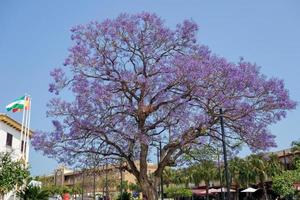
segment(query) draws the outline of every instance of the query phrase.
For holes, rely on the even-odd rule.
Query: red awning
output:
[[[192,193],[195,195],[200,196],[205,196],[206,194],[206,189],[192,189]],[[212,195],[216,193],[212,193],[211,190],[211,188],[208,192],[209,195]]]

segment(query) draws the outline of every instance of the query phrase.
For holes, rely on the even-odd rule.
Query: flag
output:
[[[22,111],[24,108],[24,106],[27,111],[29,108],[29,97],[25,96],[24,96],[17,99],[11,103],[6,106],[7,111],[18,112]]]
[[[24,103],[25,109],[25,110],[29,110],[30,106],[30,102],[29,104],[30,99],[27,95],[25,99],[25,105]]]

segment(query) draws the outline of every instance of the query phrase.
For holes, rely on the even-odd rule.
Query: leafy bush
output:
[[[280,175],[276,175],[278,176],[273,177],[273,182],[272,186],[273,190],[281,196],[284,197],[286,197],[294,193],[295,191],[295,189],[293,187],[294,179],[292,173],[291,173],[288,171],[283,173]]]
[[[138,184],[130,183],[129,183],[128,187],[131,191],[140,192],[141,192],[141,189],[139,185]]]
[[[24,167],[24,163],[21,161],[14,161],[12,158],[10,153],[0,153],[0,199],[2,198],[5,193],[15,188],[15,186],[20,186],[24,184],[29,175],[29,173],[28,169]]]
[[[192,191],[189,189],[185,188],[171,187],[170,187],[165,189],[167,190],[165,191],[167,195],[168,198],[185,197],[191,197],[192,195]]]
[[[275,175],[272,180],[273,181],[272,186],[273,190],[277,193],[282,197],[287,197],[291,196],[295,194],[294,182],[299,182],[300,180],[300,161],[297,161],[295,165],[297,169],[289,171],[285,171],[278,175]]]
[[[50,195],[48,191],[46,190],[40,189],[42,188],[35,186],[29,185],[25,187],[25,189],[19,192],[18,191],[18,196],[23,200],[48,200],[48,199]]]
[[[125,191],[125,192],[122,193],[122,197],[120,193],[119,196],[118,195],[117,200],[130,200],[131,198],[131,194]]]

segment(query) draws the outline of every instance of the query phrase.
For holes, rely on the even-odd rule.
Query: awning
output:
[[[192,193],[195,195],[201,196],[205,196],[206,194],[206,189],[192,189]],[[214,188],[208,190],[208,195],[212,195],[216,193],[215,190],[217,189],[212,189]]]
[[[257,191],[259,189],[255,189],[250,187],[240,192],[247,193],[253,193]]]
[[[206,190],[204,189],[192,189],[192,193],[196,195],[206,195]]]
[[[209,193],[218,193],[218,189],[212,188],[210,190],[209,188]]]
[[[218,190],[217,188],[217,193],[220,193],[227,192],[227,188],[219,188]],[[236,190],[230,189],[230,192],[236,192]]]
[[[223,189],[219,188],[219,189],[212,188],[208,190],[208,194],[210,195],[214,195],[214,194],[223,192],[227,192],[227,189],[225,188],[221,188]],[[206,189],[192,189],[192,193],[195,195],[204,196],[206,195]],[[230,189],[230,192],[236,192],[236,190]]]

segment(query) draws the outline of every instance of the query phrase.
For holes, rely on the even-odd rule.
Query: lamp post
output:
[[[82,197],[82,200],[84,200],[84,186],[85,182],[84,184],[85,180],[85,179],[84,175],[85,171],[83,168],[82,173],[82,195],[81,193]]]
[[[287,170],[287,165],[286,154],[285,150],[283,150],[284,164],[284,169]]]
[[[94,200],[96,200],[96,167],[94,164],[93,175],[93,192]]]
[[[73,192],[74,194],[76,190],[75,189],[75,179],[77,175],[76,172],[77,174],[76,169],[75,167],[74,169],[74,175],[72,180],[72,184]],[[74,195],[73,193],[73,197],[77,197]]]
[[[160,177],[160,186],[158,186],[158,192],[159,192],[161,196],[161,200],[163,200],[164,199],[163,194],[164,194],[163,189],[163,174],[161,174]],[[161,160],[162,152],[162,143],[160,140],[159,145],[157,149],[157,166]]]
[[[157,168],[158,166],[158,165],[160,161],[160,149],[161,148],[157,147]],[[160,193],[160,185],[158,185],[157,188],[159,195]]]
[[[221,200],[222,200],[226,199],[224,197],[223,188],[223,184],[222,175],[220,161],[220,156],[219,152],[220,154],[219,150],[217,155],[218,159],[218,163],[219,177],[220,181],[219,179],[220,183],[221,193]]]
[[[105,184],[103,181],[102,188],[102,194],[104,200],[105,197]],[[102,173],[105,173],[105,165],[103,165],[102,168]]]
[[[227,199],[230,200],[230,189],[229,174],[228,170],[227,155],[226,146],[225,137],[225,133],[223,117],[223,111],[221,107],[220,112],[220,117],[221,129],[222,137],[223,153],[224,159],[225,175],[227,191]]]
[[[105,171],[105,185],[106,191],[105,200],[108,200],[108,165],[107,160],[106,158]]]
[[[163,200],[164,199],[163,194],[164,196],[163,183],[163,170],[160,177],[161,181],[160,179],[161,185],[161,200]],[[160,140],[159,144],[160,154],[160,160],[162,157],[162,143]]]
[[[122,159],[120,162],[120,199],[122,200],[123,198],[123,171],[122,166],[123,168],[122,163]]]

